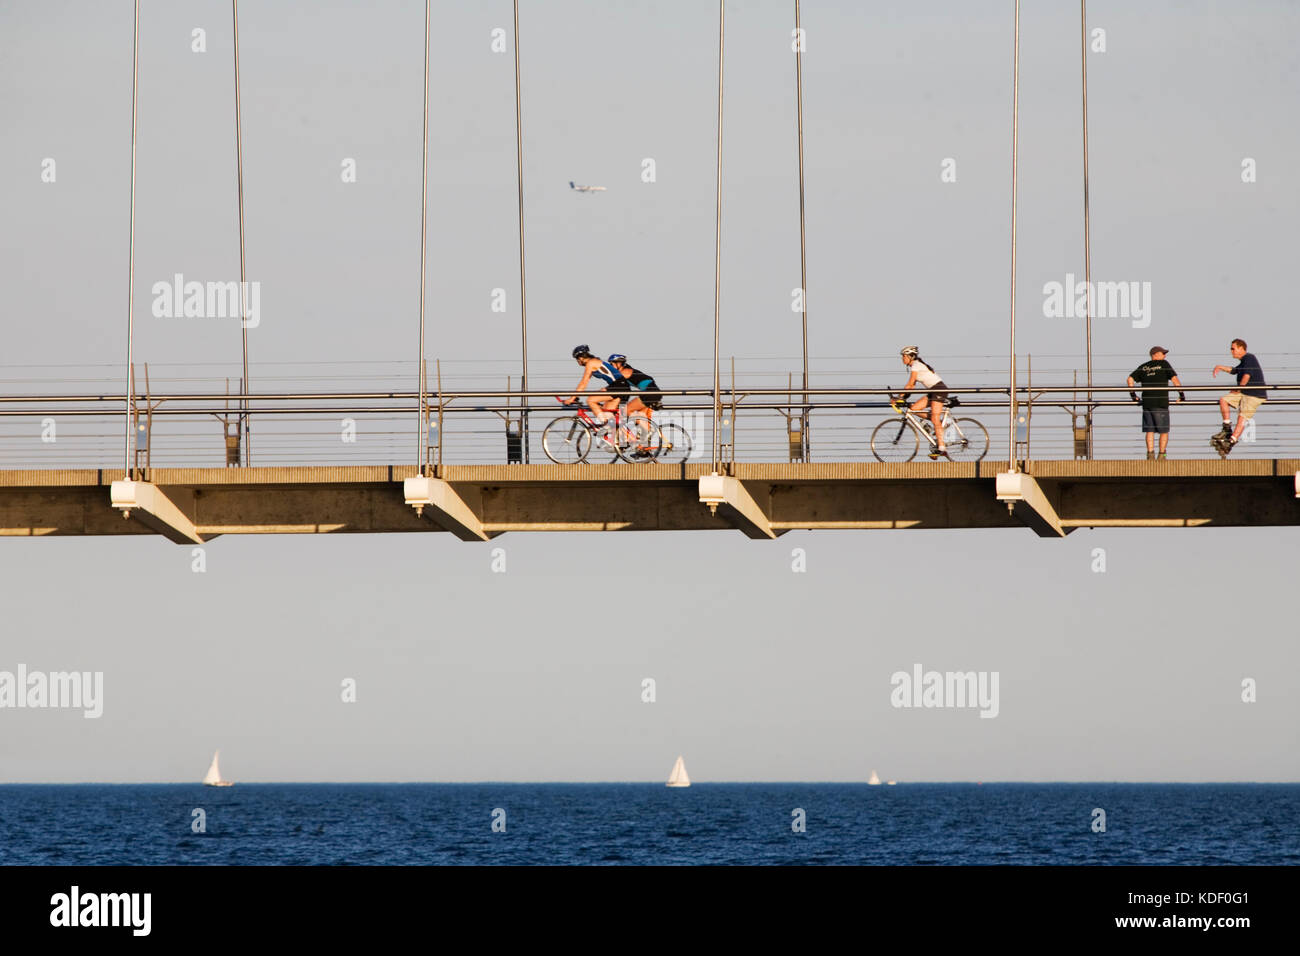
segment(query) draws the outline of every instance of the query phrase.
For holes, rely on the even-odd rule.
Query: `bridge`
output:
[[[187,546],[231,534],[448,532],[463,541],[488,541],[508,531],[739,531],[753,539],[773,539],[791,530],[1026,528],[1043,537],[1062,537],[1080,527],[1163,527],[1294,526],[1300,523],[1300,398],[1281,397],[1267,403],[1269,437],[1240,447],[1244,458],[1186,457],[1152,461],[1120,457],[1120,433],[1131,450],[1138,438],[1132,405],[1101,386],[1091,408],[1109,457],[1087,457],[1096,447],[1077,447],[1078,408],[1046,386],[1023,389],[1012,460],[1008,389],[968,387],[959,411],[987,421],[991,453],[968,461],[876,461],[866,442],[872,425],[891,416],[884,388],[813,389],[807,401],[760,386],[711,394],[706,388],[667,391],[665,417],[688,423],[696,441],[686,460],[672,462],[551,464],[539,446],[539,425],[524,426],[525,419],[563,414],[546,394],[472,388],[426,395],[427,434],[420,433],[415,392],[271,393],[247,397],[195,393],[134,396],[124,419],[122,396],[61,394],[0,396],[0,422],[37,434],[43,422],[79,421],[76,438],[40,445],[33,437],[19,457],[11,443],[0,447],[0,471],[0,536],[156,535]],[[245,414],[263,416],[257,466],[226,425],[222,405],[249,398],[258,404]],[[102,461],[105,443],[124,441],[131,465],[110,467]],[[1223,386],[1187,386],[1193,406],[1211,406]],[[302,421],[324,422],[313,443],[301,444]],[[340,463],[341,451],[359,449],[379,462]],[[339,437],[361,420],[370,445]],[[1195,420],[1208,425],[1217,409],[1200,407]],[[1270,386],[1286,397],[1298,386]],[[56,466],[30,467],[56,455]],[[524,413],[525,398],[540,404]]]

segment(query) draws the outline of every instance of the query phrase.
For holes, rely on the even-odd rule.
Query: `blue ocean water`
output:
[[[682,790],[647,784],[241,784],[221,790],[194,785],[0,785],[0,864],[361,864],[1126,864],[1131,865],[1300,864],[1300,784],[906,784],[872,787],[861,784],[698,784]],[[1106,831],[1093,832],[1094,807],[1106,810]],[[193,810],[204,810],[206,833],[192,833]],[[792,832],[795,808],[805,811],[806,832]],[[504,810],[505,832],[492,832],[496,809]]]

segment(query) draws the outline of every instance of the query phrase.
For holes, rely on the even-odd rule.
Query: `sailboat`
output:
[[[683,757],[679,755],[671,771],[670,776],[667,782],[667,787],[690,787],[690,780],[685,767]]]
[[[867,782],[868,785],[877,786],[881,784],[881,781],[876,771],[873,769]]]
[[[219,753],[219,748],[214,754],[212,762],[202,782],[207,786],[226,787],[233,786],[233,782],[228,780],[222,780],[218,763]]]

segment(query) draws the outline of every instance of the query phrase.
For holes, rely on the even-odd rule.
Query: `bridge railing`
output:
[[[417,391],[263,391],[248,396],[254,456],[247,445],[228,456],[230,428],[238,428],[237,401],[245,396],[206,392],[147,393],[136,396],[132,412],[133,459],[137,467],[218,467],[231,464],[286,465],[417,463],[420,446]],[[717,431],[722,461],[872,461],[869,436],[878,422],[892,415],[889,388],[829,387],[792,388],[759,385],[721,389]],[[122,468],[127,436],[123,393],[0,394],[0,469]],[[541,432],[551,419],[573,412],[554,401],[558,390],[464,388],[426,394],[429,424],[427,452],[429,465],[548,461],[541,446]],[[1017,436],[1017,457],[1035,459],[1082,458],[1075,430],[1089,407],[1077,385],[1034,385],[1016,390],[1025,428]],[[1270,398],[1244,432],[1235,457],[1300,458],[1300,384],[1269,385]],[[1123,386],[1095,386],[1092,390],[1092,457],[1102,459],[1142,458],[1146,454],[1138,409]],[[1189,398],[1172,406],[1170,458],[1214,458],[1208,438],[1220,425],[1218,398],[1232,387],[1231,383],[1168,388]],[[711,388],[662,389],[665,407],[655,420],[676,422],[692,434],[694,461],[711,462],[715,432],[714,398]],[[946,389],[961,399],[953,415],[981,420],[990,437],[989,457],[1006,460],[1010,443],[1009,389],[995,385]],[[527,442],[509,440],[526,431]]]

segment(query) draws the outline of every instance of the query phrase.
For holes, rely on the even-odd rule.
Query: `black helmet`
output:
[[[584,344],[575,347],[572,351],[572,357],[576,359],[592,354],[588,345]]]

